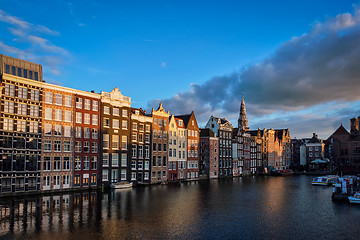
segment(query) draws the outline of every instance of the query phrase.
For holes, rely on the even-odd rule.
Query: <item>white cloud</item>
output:
[[[49,68],[49,73],[56,75],[60,75],[59,65],[69,59],[70,55],[67,50],[52,43],[49,39],[44,37],[43,35],[59,36],[59,32],[50,29],[45,26],[33,24],[15,16],[13,16],[0,9],[0,22],[3,22],[9,25],[8,29],[10,34],[12,34],[15,38],[10,42],[0,42],[0,49],[6,54],[14,55],[19,58],[38,63],[43,64],[44,66]]]
[[[167,66],[166,62],[162,62],[161,64],[161,68],[162,66],[163,68],[167,67]]]
[[[206,121],[213,112],[220,113],[219,117],[225,117],[229,119],[237,119],[242,93],[245,93],[249,120],[259,118],[264,122],[268,122],[278,127],[283,123],[282,127],[290,125],[299,131],[294,134],[304,132],[303,124],[312,124],[308,117],[314,117],[313,127],[325,130],[321,123],[328,126],[327,118],[336,123],[341,116],[330,115],[330,109],[324,120],[319,114],[324,109],[314,108],[314,106],[325,106],[330,102],[336,102],[330,106],[340,112],[341,108],[336,106],[340,103],[344,104],[360,100],[360,84],[359,80],[360,72],[359,64],[360,54],[360,12],[356,6],[354,12],[341,14],[314,24],[312,30],[299,36],[294,37],[280,45],[272,55],[255,64],[250,64],[239,71],[221,76],[214,77],[202,84],[192,84],[187,91],[181,92],[168,99],[148,101],[149,108],[154,107],[159,101],[163,102],[165,108],[175,113],[190,112],[194,110],[199,122]],[[289,120],[296,122],[300,126],[294,126]],[[274,121],[269,122],[273,117]],[[293,115],[289,113],[297,113]]]

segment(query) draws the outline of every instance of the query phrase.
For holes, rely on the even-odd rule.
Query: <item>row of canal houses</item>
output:
[[[47,83],[43,79],[41,65],[3,55],[0,55],[0,88],[1,110],[0,133],[0,191],[2,195],[19,192],[64,190],[76,188],[107,187],[112,183],[126,181],[141,184],[163,183],[181,180],[186,181],[199,179],[198,158],[199,129],[194,113],[178,116],[170,115],[161,105],[149,113],[142,109],[131,107],[131,98],[122,95],[117,87],[110,92],[95,93],[78,90]]]
[[[250,130],[248,126],[248,121],[246,115],[245,101],[242,99],[238,121],[238,125],[236,129],[227,119],[211,116],[204,129],[200,129],[200,177],[209,178],[230,177],[268,172],[271,170],[280,170],[289,169],[291,158],[291,139],[289,129],[264,129]]]
[[[194,112],[184,115],[172,115],[160,105],[149,113],[142,109],[131,107],[131,98],[123,95],[117,87],[110,92],[87,92],[47,83],[43,79],[41,65],[3,55],[0,55],[0,89],[1,109],[0,132],[0,196],[19,192],[52,191],[87,188],[109,187],[111,183],[126,181],[136,184],[161,184],[174,181],[191,181],[203,178],[215,178],[230,177],[248,174],[261,173],[268,168],[287,169],[290,163],[290,134],[288,129],[273,130],[269,129],[250,131],[247,125],[245,102],[241,103],[238,127],[234,128],[228,120],[211,116],[204,129],[199,129]]]

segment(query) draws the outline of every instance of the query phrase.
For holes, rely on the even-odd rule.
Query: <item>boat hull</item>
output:
[[[132,188],[133,184],[134,183],[117,183],[115,184],[111,184],[110,187],[112,189],[125,189]]]
[[[349,196],[348,198],[350,203],[356,204],[360,204],[360,199],[358,198],[354,198],[356,197]]]

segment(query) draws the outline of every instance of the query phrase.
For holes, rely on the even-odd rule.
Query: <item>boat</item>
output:
[[[313,178],[312,183],[312,185],[323,185],[325,186],[332,185],[332,183],[339,177],[335,175],[328,175],[326,176],[322,176]]]
[[[360,204],[360,192],[356,192],[353,196],[349,196],[348,199],[350,203],[353,203]]]
[[[355,193],[360,191],[360,178],[355,176],[345,176],[336,180],[334,184],[332,198],[332,200],[349,201],[351,196],[353,200],[353,196]]]
[[[132,182],[128,183],[130,182],[121,181],[123,182],[113,183],[110,185],[110,188],[115,189],[121,189],[132,188],[133,184]]]

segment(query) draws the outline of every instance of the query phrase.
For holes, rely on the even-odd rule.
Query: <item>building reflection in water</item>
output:
[[[91,239],[97,238],[114,239],[124,238],[159,237],[181,236],[190,232],[196,232],[199,224],[198,213],[201,202],[196,182],[179,185],[167,186],[156,186],[140,188],[131,190],[111,191],[103,193],[95,191],[43,196],[36,196],[30,197],[1,199],[0,204],[0,238],[52,239],[79,238],[83,239],[87,236]]]

